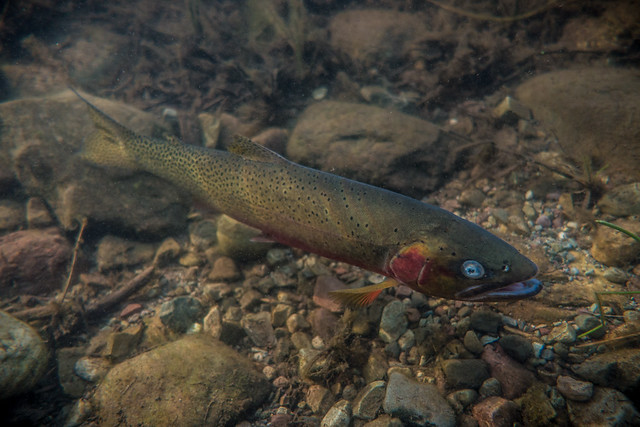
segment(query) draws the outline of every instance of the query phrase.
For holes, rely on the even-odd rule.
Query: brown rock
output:
[[[8,297],[20,294],[43,294],[59,288],[63,282],[66,272],[66,267],[70,259],[71,247],[67,241],[55,227],[42,230],[31,230],[19,231],[0,237],[0,297]]]
[[[534,374],[509,357],[499,345],[493,346],[488,345],[483,348],[482,359],[489,364],[491,376],[499,380],[502,387],[504,397],[508,399],[514,399],[522,395],[535,380]]]
[[[208,278],[213,281],[232,281],[240,279],[241,275],[235,263],[232,258],[226,257],[219,257],[214,263],[212,271],[209,274]]]
[[[24,224],[25,214],[24,206],[20,203],[9,200],[0,200],[0,231],[19,229]]]
[[[518,419],[518,407],[513,401],[502,398],[503,397],[492,396],[484,400],[473,407],[472,410],[473,417],[477,420],[480,427],[511,427]]]
[[[568,376],[560,375],[557,379],[557,389],[565,398],[576,401],[587,401],[593,396],[593,384],[589,382],[580,381]]]
[[[386,109],[361,104],[331,101],[323,101],[309,106],[300,117],[288,143],[287,150],[288,157],[305,165],[328,171],[354,179],[412,195],[421,195],[438,187],[442,182],[443,176],[452,166],[449,161],[449,154],[458,146],[456,142],[445,141],[438,128],[431,123],[412,116]]]
[[[602,225],[598,225],[591,252],[595,259],[609,266],[624,266],[640,257],[640,243],[622,233],[607,226]],[[611,222],[614,224],[637,234],[640,233],[640,223],[636,220],[620,218]]]
[[[593,169],[607,165],[609,170],[631,179],[640,177],[640,170],[637,166],[640,162],[640,146],[637,142],[640,138],[640,77],[635,70],[615,67],[589,68],[561,70],[539,75],[525,82],[516,89],[517,98],[531,108],[535,118],[556,135],[564,153],[572,157],[580,164],[584,164],[585,160],[593,160]]]

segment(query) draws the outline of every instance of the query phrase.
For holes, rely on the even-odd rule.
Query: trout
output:
[[[139,135],[116,122],[76,92],[87,105],[96,130],[85,139],[81,155],[95,164],[141,170],[160,177],[181,187],[222,213],[261,231],[265,238],[354,265],[388,277],[383,283],[331,292],[332,297],[346,305],[361,306],[371,303],[383,289],[402,283],[426,295],[469,301],[494,301],[518,299],[533,296],[541,290],[543,284],[535,278],[537,266],[509,244],[477,225],[440,208],[397,193],[297,164],[245,137],[237,137],[226,151],[185,144],[174,138],[158,139]]]

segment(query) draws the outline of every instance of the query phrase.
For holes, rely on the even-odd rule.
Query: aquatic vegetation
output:
[[[603,306],[601,297],[607,295],[636,295],[640,294],[640,291],[615,291],[611,292],[595,292],[596,306],[600,316],[600,325],[597,326],[579,335],[578,338],[582,338],[587,336],[600,329],[605,327],[606,318],[602,308]],[[595,220],[596,223],[609,227],[625,234],[640,243],[640,236],[615,224],[602,220]],[[618,338],[628,338],[631,336],[626,336]]]

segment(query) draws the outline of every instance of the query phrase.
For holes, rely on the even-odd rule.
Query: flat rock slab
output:
[[[270,385],[264,376],[256,371],[251,362],[223,343],[204,336],[189,336],[154,349],[126,361],[114,367],[107,375],[97,389],[93,399],[100,425],[112,425],[135,426],[204,425],[219,426],[231,424],[247,410],[260,404],[270,394]]]
[[[165,181],[145,173],[111,168],[102,168],[91,164],[79,157],[83,141],[95,129],[88,114],[87,106],[74,94],[68,90],[59,94],[41,98],[30,98],[0,103],[0,115],[3,124],[0,134],[0,170],[11,172],[28,194],[41,197],[52,209],[60,223],[68,230],[75,229],[84,217],[89,218],[89,224],[101,223],[126,233],[131,232],[147,237],[157,237],[186,228],[189,199],[179,190]],[[91,102],[124,125],[145,135],[158,136],[161,128],[154,122],[154,117],[126,105],[88,96]]]
[[[636,69],[625,69],[610,67],[558,70],[537,76],[521,84],[516,91],[517,98],[531,108],[535,118],[558,137],[558,141],[564,152],[580,165],[592,160],[594,170],[607,165],[607,174],[618,173],[622,176],[636,178],[640,177],[640,170],[637,166],[640,162],[640,76]]]
[[[324,101],[308,107],[300,117],[287,145],[287,157],[302,164],[409,195],[422,196],[441,185],[443,177],[454,168],[450,157],[459,143],[445,140],[438,127],[431,123],[397,111],[362,104],[331,101]]]

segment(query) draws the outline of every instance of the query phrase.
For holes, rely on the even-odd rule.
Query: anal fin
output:
[[[329,292],[330,297],[336,301],[348,307],[357,308],[364,307],[371,304],[383,290],[397,285],[399,283],[392,279],[388,279],[380,283],[359,288],[338,290]]]

